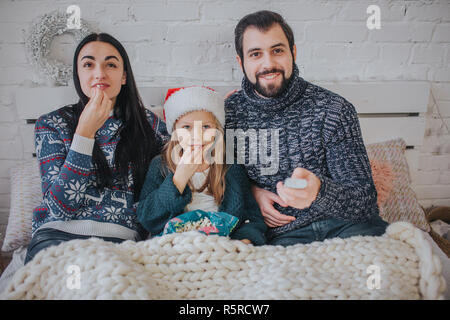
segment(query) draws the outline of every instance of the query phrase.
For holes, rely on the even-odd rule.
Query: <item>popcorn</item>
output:
[[[184,224],[181,228],[177,228],[176,231],[178,233],[196,230],[199,230],[205,227],[212,227],[213,225],[209,218],[205,217],[197,221],[189,221]]]
[[[163,231],[159,236],[171,233],[180,233],[190,231],[198,231],[207,235],[213,235],[228,236],[237,225],[239,220],[238,218],[225,212],[208,212],[201,210],[194,210],[179,215],[169,220],[166,224]]]

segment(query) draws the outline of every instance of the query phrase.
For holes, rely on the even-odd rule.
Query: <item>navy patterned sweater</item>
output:
[[[35,127],[35,142],[37,158],[39,162],[43,197],[41,204],[33,210],[32,230],[33,236],[39,228],[52,228],[71,233],[83,235],[92,235],[134,240],[145,238],[146,232],[139,223],[136,214],[137,204],[134,200],[134,187],[131,170],[129,172],[128,186],[120,187],[119,180],[115,173],[114,160],[114,155],[119,138],[117,132],[122,124],[121,120],[111,115],[97,132],[94,139],[85,138],[76,134],[72,135],[62,114],[70,109],[73,105],[69,105],[42,116],[37,120]],[[114,187],[99,189],[96,184],[95,170],[92,155],[94,144],[94,140],[98,142],[113,172]],[[165,123],[149,110],[146,109],[147,118],[155,131],[157,144],[159,150],[168,138]]]
[[[244,132],[252,131],[257,133],[258,151],[231,139],[227,139],[227,153],[234,149],[234,162],[240,163],[237,159],[245,156],[245,165],[248,176],[255,185],[270,191],[276,193],[276,183],[291,176],[295,168],[300,167],[310,170],[321,180],[321,187],[317,197],[310,207],[301,210],[291,207],[282,207],[275,203],[273,207],[283,214],[294,216],[296,220],[280,227],[269,228],[268,239],[319,220],[332,217],[350,221],[365,221],[378,214],[377,195],[373,180],[369,161],[363,141],[355,107],[340,95],[308,82],[299,76],[298,68],[294,64],[294,73],[286,90],[278,97],[266,99],[256,94],[251,84],[244,78],[242,84],[242,89],[228,98],[225,103],[227,137],[230,130],[240,129]],[[265,154],[273,156],[272,163],[261,157]],[[273,163],[278,158],[277,170],[269,170]],[[273,141],[278,141],[278,156],[276,145]],[[278,129],[278,138],[274,130]],[[261,147],[267,142],[267,148]],[[268,132],[266,137],[261,132]],[[257,153],[257,159],[252,161]],[[277,139],[271,141],[272,136]]]

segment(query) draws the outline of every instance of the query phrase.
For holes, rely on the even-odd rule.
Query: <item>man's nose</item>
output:
[[[273,57],[271,54],[264,54],[262,60],[262,66],[263,70],[268,70],[273,69],[273,68],[275,65]]]

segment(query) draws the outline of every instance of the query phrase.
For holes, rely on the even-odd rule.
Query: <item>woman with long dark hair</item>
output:
[[[33,211],[32,232],[32,239],[28,247],[26,262],[32,259],[37,252],[49,246],[73,239],[83,239],[91,237],[98,237],[108,241],[138,240],[145,239],[147,233],[138,222],[136,214],[137,203],[151,159],[161,152],[162,145],[168,137],[165,124],[155,115],[144,107],[138,92],[127,53],[122,45],[113,37],[104,33],[89,35],[80,42],[75,51],[73,65],[73,79],[79,98],[78,103],[64,107],[40,117],[35,126],[35,145],[40,168],[43,196],[43,202]]]

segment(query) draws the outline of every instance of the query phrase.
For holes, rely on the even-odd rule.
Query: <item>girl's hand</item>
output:
[[[247,239],[243,239],[240,241],[246,244],[251,244],[253,243],[249,240]]]
[[[186,186],[189,180],[202,164],[203,159],[202,154],[203,156],[203,151],[201,147],[195,147],[194,150],[188,148],[184,149],[183,154],[178,164],[174,174],[173,181],[175,185],[181,194],[183,193]]]
[[[76,129],[75,133],[84,137],[90,138],[94,138],[96,131],[101,128],[109,116],[114,107],[112,102],[104,91],[94,86],[93,91],[93,95],[84,109],[80,116],[78,125]]]

